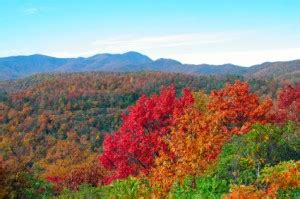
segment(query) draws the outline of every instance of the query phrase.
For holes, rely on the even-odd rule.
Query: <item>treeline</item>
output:
[[[272,100],[280,86],[280,82],[270,82],[251,80],[246,83],[235,82],[244,78],[233,76],[220,77],[210,76],[194,76],[178,74],[150,73],[107,74],[101,73],[39,75],[14,82],[2,82],[0,86],[2,90],[0,100],[0,153],[1,197],[35,198],[42,197],[119,197],[123,198],[138,197],[168,196],[178,198],[188,195],[192,197],[229,196],[236,194],[252,194],[257,197],[273,194],[292,195],[299,194],[299,168],[299,117],[299,87],[291,85],[280,92],[278,99]],[[291,172],[297,170],[296,175],[291,175],[289,185],[278,183]],[[254,91],[263,96],[260,100]]]

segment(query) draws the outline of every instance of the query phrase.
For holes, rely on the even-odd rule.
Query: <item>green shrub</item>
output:
[[[151,194],[151,189],[149,183],[145,180],[140,180],[130,177],[128,178],[123,180],[119,180],[115,181],[111,184],[102,188],[104,194],[104,198],[112,198],[129,199],[136,198],[140,197],[149,198]]]
[[[58,197],[60,199],[87,199],[85,198],[94,199],[103,198],[104,195],[102,189],[99,187],[94,187],[90,185],[84,184],[82,184],[79,189],[79,191],[75,192],[72,190],[66,190],[62,191]]]
[[[243,184],[248,185],[254,183],[261,173],[261,170],[266,166],[272,166],[277,164],[281,161],[296,160],[300,157],[299,145],[300,141],[297,134],[299,127],[291,122],[282,127],[278,127],[274,125],[254,125],[250,132],[241,136],[234,136],[231,141],[223,146],[221,154],[219,156],[217,165],[214,169],[214,174],[220,179],[225,179],[229,180],[234,184]]]
[[[220,180],[214,177],[189,177],[183,182],[182,186],[180,183],[176,183],[172,188],[169,195],[170,198],[200,198],[221,198],[221,196],[229,191],[229,186],[228,182],[224,180]]]
[[[150,198],[151,190],[149,184],[144,180],[138,180],[131,177],[128,178],[123,180],[118,180],[109,185],[98,187],[93,187],[90,185],[82,185],[80,186],[79,191],[75,192],[71,190],[66,190],[62,191],[58,198],[61,199],[83,199],[87,198],[92,199],[96,198],[111,199],[132,199],[140,197],[149,198]]]
[[[284,199],[288,198],[293,199],[299,199],[300,197],[300,189],[294,189],[288,188],[290,189],[284,190],[280,189],[277,193],[276,197],[279,199]]]
[[[18,197],[25,198],[48,198],[54,195],[53,185],[50,183],[44,181],[28,173],[22,173],[20,176],[18,184],[22,183],[21,184],[22,187],[19,187],[19,189],[16,189]]]

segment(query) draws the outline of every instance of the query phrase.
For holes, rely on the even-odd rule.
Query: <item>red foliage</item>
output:
[[[48,179],[46,180],[55,184],[58,184],[63,182],[63,179],[61,177],[57,176],[49,176],[45,179]]]
[[[105,174],[106,173],[102,166],[95,162],[93,164],[87,165],[87,166],[72,170],[66,177],[63,183],[64,187],[66,187],[73,190],[78,190],[79,186],[84,183],[86,184],[90,184],[91,185],[96,186],[99,184],[101,184],[101,181]]]
[[[277,106],[276,106],[274,111],[271,115],[271,121],[279,123],[283,123],[288,120],[292,120],[298,122],[300,122],[300,86],[292,87],[294,86],[288,85],[287,87],[279,92],[277,99]]]
[[[193,103],[193,98],[191,92],[188,90],[184,90],[184,95],[177,100],[174,86],[162,88],[159,95],[154,95],[151,97],[142,96],[134,106],[130,107],[128,115],[123,115],[123,122],[119,130],[112,134],[106,136],[103,145],[104,153],[98,158],[104,167],[112,171],[112,175],[107,178],[106,181],[108,183],[115,179],[119,179],[124,178],[130,175],[147,174],[154,163],[154,159],[160,150],[166,150],[166,145],[161,138],[165,135],[170,133],[170,128],[174,121],[174,116],[182,113],[185,107]]]
[[[58,176],[50,176],[46,177],[46,180],[52,183],[53,183],[54,187],[53,185],[53,190],[55,194],[58,194],[63,188],[63,183],[64,179]]]

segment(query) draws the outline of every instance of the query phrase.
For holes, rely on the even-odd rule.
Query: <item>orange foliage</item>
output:
[[[169,152],[160,152],[160,156],[156,158],[156,166],[152,170],[149,177],[152,186],[158,188],[158,192],[167,193],[171,187],[173,183],[177,181],[181,182],[187,176],[197,176],[201,175],[215,162],[216,158],[220,152],[223,144],[227,142],[233,134],[242,134],[247,132],[254,123],[263,123],[267,122],[265,118],[266,113],[270,110],[272,104],[270,99],[260,103],[257,95],[249,93],[249,87],[247,83],[236,82],[234,85],[228,85],[219,91],[213,91],[210,97],[202,93],[197,93],[194,95],[195,103],[193,107],[187,108],[183,115],[178,116],[176,123],[170,134],[165,137]]]
[[[54,177],[55,176],[61,178],[59,179],[64,179],[70,171],[77,168],[81,168],[83,165],[88,164],[93,161],[94,161],[96,157],[96,153],[92,153],[86,148],[81,147],[80,145],[75,143],[68,140],[57,140],[55,144],[49,150],[48,148],[47,154],[45,158],[39,161],[40,164],[44,170],[43,177],[46,178],[50,176]]]
[[[296,162],[290,161],[292,162],[286,162],[280,163],[280,164],[273,167],[266,168],[263,172],[262,178],[262,182],[268,185],[267,194],[268,196],[272,196],[275,197],[278,190],[280,189],[285,190],[289,188],[299,189],[300,187],[300,161]]]
[[[238,81],[232,85],[228,84],[222,89],[218,91],[213,91],[211,94],[211,101],[208,106],[210,111],[214,112],[217,114],[221,115],[222,119],[224,123],[224,127],[231,133],[238,134],[243,134],[247,132],[251,126],[255,123],[259,123],[263,124],[267,122],[266,112],[269,112],[272,106],[272,100],[268,99],[260,103],[258,96],[255,94],[250,93],[249,84]]]
[[[229,194],[223,197],[225,199],[260,199],[265,198],[266,195],[265,194],[263,191],[258,190],[253,186],[248,186],[243,185],[239,186],[233,186],[231,189]]]
[[[158,158],[156,158],[156,167],[152,169],[150,177],[151,184],[155,187],[159,187],[161,192],[166,193],[170,188],[174,182],[184,180],[185,177],[191,175],[201,175],[207,168],[207,167],[213,163],[221,148],[221,144],[226,141],[226,136],[222,136],[220,123],[217,117],[212,117],[204,112],[194,107],[186,110],[184,114],[178,118],[177,117],[176,125],[173,129],[170,135],[165,138],[169,148],[169,153],[161,152]],[[201,97],[208,99],[203,93]],[[200,100],[196,98],[196,102]]]

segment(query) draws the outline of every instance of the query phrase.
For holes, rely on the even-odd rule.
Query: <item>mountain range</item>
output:
[[[190,64],[183,64],[176,60],[163,58],[155,60],[150,59],[148,56],[135,52],[128,52],[123,54],[99,54],[85,58],[81,57],[75,58],[57,58],[38,54],[26,56],[15,56],[0,58],[0,80],[5,80],[16,79],[39,73],[73,72],[101,71],[108,72],[126,72],[149,71],[171,72],[182,73],[208,75],[224,75],[228,74],[233,75],[239,75],[251,78],[278,78],[284,76],[289,76],[292,78],[300,78],[300,60],[287,61],[281,62],[268,62],[250,67],[246,67],[230,64],[216,65],[202,64],[198,65]]]

